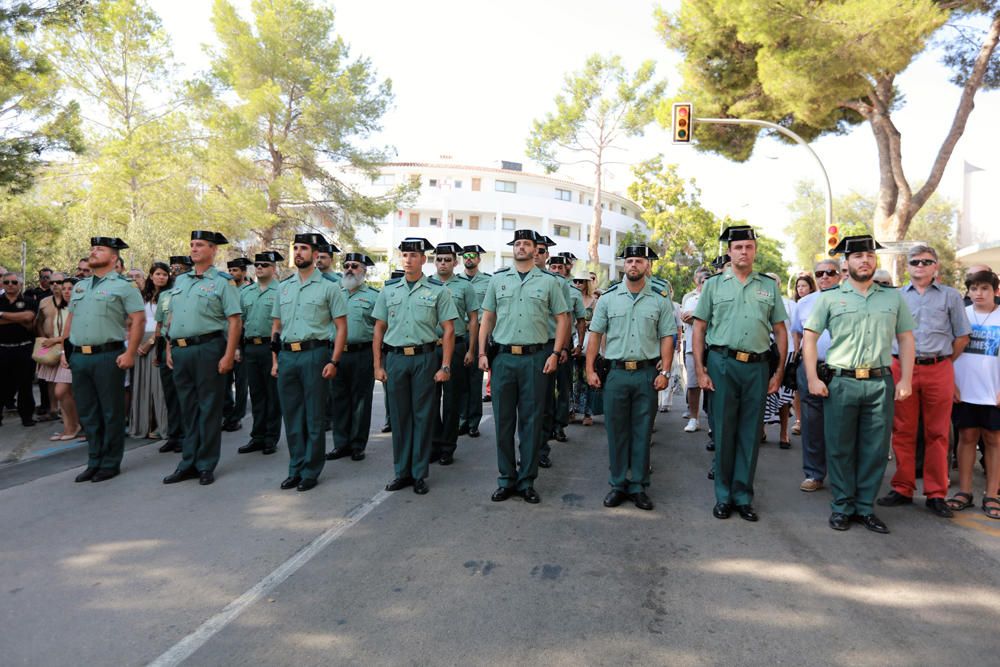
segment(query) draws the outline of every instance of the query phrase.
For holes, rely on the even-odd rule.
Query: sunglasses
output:
[[[344,269],[349,270],[361,269],[361,264],[357,263],[345,263],[342,265]]]
[[[936,260],[930,259],[916,259],[908,261],[909,265],[914,267],[921,266],[930,266],[936,264]]]
[[[547,254],[548,252],[548,250],[544,248],[537,248],[537,253],[540,254]]]
[[[254,267],[257,268],[264,268],[272,266],[273,265],[269,263],[265,263],[261,262],[262,263],[254,263]]]
[[[470,259],[475,259],[479,257],[478,253],[465,253],[462,255],[463,259],[469,260]]]
[[[19,280],[4,280],[2,284],[7,285],[15,285],[19,284]]]
[[[436,263],[437,262],[452,262],[454,261],[454,257],[450,256],[439,256],[435,258]]]
[[[818,270],[813,273],[816,278],[827,277],[833,277],[838,275],[839,271],[835,270]]]

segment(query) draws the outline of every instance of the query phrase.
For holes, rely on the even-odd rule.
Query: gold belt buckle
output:
[[[415,354],[416,348],[414,347],[404,347],[403,350],[404,356],[414,356]]]
[[[637,370],[638,366],[638,362],[634,361],[625,361],[624,363],[625,369],[630,371]]]
[[[92,346],[88,345],[84,345],[80,348],[82,353],[87,355],[92,354]]]
[[[855,370],[855,377],[858,379],[869,379],[870,375],[870,369],[866,368],[860,368]]]
[[[443,339],[439,339],[436,341],[436,345],[440,347],[441,346],[443,346]]]
[[[182,338],[176,340],[177,345],[182,348],[186,347],[188,344],[186,339]]]
[[[259,337],[255,337],[251,340],[253,340],[253,344],[258,345],[262,344],[262,339]]]
[[[523,347],[519,345],[512,345],[511,348],[511,353],[515,355],[522,355],[523,353]]]
[[[746,352],[740,352],[742,351],[736,353],[736,360],[744,363],[749,362],[750,358],[750,354]]]
[[[290,351],[297,352],[301,352],[302,348],[301,342],[293,342],[291,343],[290,344]]]

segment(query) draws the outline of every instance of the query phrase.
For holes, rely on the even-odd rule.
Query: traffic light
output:
[[[840,241],[839,230],[835,224],[830,224],[826,229],[826,238],[827,252],[830,256],[834,255],[834,250],[838,245]]]
[[[673,103],[672,109],[673,144],[683,144],[690,143],[693,129],[693,109],[691,103]]]

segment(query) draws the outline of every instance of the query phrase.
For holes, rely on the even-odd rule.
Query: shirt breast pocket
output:
[[[504,291],[496,293],[497,318],[508,316],[510,312],[513,301],[512,296]]]
[[[329,321],[329,308],[323,295],[308,295],[301,299],[300,309],[305,311],[300,314],[305,316],[306,321],[314,325],[323,325]]]
[[[280,318],[283,323],[289,323],[293,314],[294,306],[294,299],[290,296],[281,296],[279,303],[279,310]]]
[[[657,324],[659,318],[658,313],[641,313],[637,318],[639,325],[644,336],[649,336],[654,338],[658,338]]]
[[[732,295],[715,295],[713,298],[713,311],[711,314],[712,319],[725,320],[732,316],[736,300]]]

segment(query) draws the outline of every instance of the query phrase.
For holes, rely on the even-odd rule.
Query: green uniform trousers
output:
[[[243,366],[249,388],[253,421],[250,437],[252,443],[267,446],[273,446],[279,441],[281,430],[281,409],[277,381],[271,374],[272,364],[272,354],[269,342],[260,345],[247,344],[243,350]]]
[[[248,392],[248,375],[244,360],[234,364],[233,371],[227,375],[223,409],[223,422],[228,423],[235,423],[240,421],[246,416]]]
[[[769,370],[767,361],[745,363],[711,349],[708,353],[708,373],[714,384],[711,419],[716,446],[714,490],[717,502],[739,505],[751,504],[754,496],[753,485],[759,445],[759,430],[763,417]]]
[[[881,485],[888,460],[888,454],[894,414],[894,380],[888,376],[863,380],[839,376],[834,377],[829,384],[829,397],[824,399],[824,431],[827,461],[827,483],[831,491],[831,511],[847,514],[867,515],[873,513],[873,505]]]
[[[116,365],[115,360],[123,352],[123,348],[84,356],[78,349],[71,356],[72,386],[81,424],[87,437],[88,447],[88,460],[87,467],[118,471],[124,455],[125,425],[125,372]]]
[[[386,358],[385,367],[388,378],[387,392],[390,411],[392,415],[392,437],[394,466],[396,477],[402,479],[423,479],[427,477],[431,453],[434,417],[435,382],[433,378],[438,366],[438,356],[433,351],[411,356],[389,351]]]
[[[220,459],[223,396],[226,392],[226,375],[219,375],[218,364],[225,352],[226,338],[219,337],[200,344],[183,347],[173,346],[171,352],[174,366],[173,375],[184,423],[184,438],[182,444],[182,459],[178,466],[180,472],[194,467],[199,472],[214,471]]]
[[[637,370],[611,369],[604,386],[605,424],[607,433],[610,469],[609,483],[614,490],[636,494],[649,486],[650,437],[653,420],[652,416],[656,414],[656,401],[657,393],[652,384],[658,375],[654,366]]]
[[[168,441],[181,443],[184,436],[183,419],[173,376],[173,371],[167,365],[163,359],[159,364],[158,369],[167,410],[167,431],[165,435]]]
[[[478,362],[475,358],[472,366],[465,369],[466,381],[459,389],[459,427],[478,430],[483,414],[482,405],[483,377],[484,373],[478,367]]]
[[[277,380],[281,411],[284,419],[285,435],[290,457],[288,476],[306,479],[317,479],[325,464],[325,447],[326,437],[323,423],[330,383],[322,377],[322,369],[330,359],[330,348],[326,345],[299,352],[283,350],[278,354],[278,375]]]
[[[520,490],[532,488],[538,472],[538,461],[543,440],[541,407],[545,406],[546,396],[551,393],[552,377],[542,373],[547,358],[550,352],[543,349],[532,354],[516,355],[509,353],[498,354],[493,361],[491,381],[491,391],[498,455],[498,486]],[[517,466],[514,441],[515,429],[517,433],[520,470]]]
[[[332,434],[334,447],[338,449],[350,449],[353,453],[365,452],[369,436],[373,403],[374,375],[372,346],[368,344],[362,349],[344,353],[340,360],[336,377],[331,382],[331,391],[333,403],[338,408],[333,412]]]
[[[467,341],[456,339],[452,358],[450,379],[443,383],[436,383],[434,403],[435,408],[431,460],[436,460],[444,456],[453,456],[456,451],[459,425],[459,396],[461,387],[467,384],[466,369],[464,359],[467,349]],[[440,349],[437,353],[439,366],[441,363],[441,354]]]
[[[391,415],[390,411],[388,391],[387,386],[383,385],[383,398],[385,414],[385,426],[389,426],[391,429]]]
[[[556,408],[556,392],[558,368],[555,374],[547,377],[548,385],[544,400],[541,418],[541,428],[542,432],[539,447],[539,455],[549,456],[551,451],[550,439],[556,426],[555,412]],[[545,345],[546,359],[554,350],[554,339],[550,339]]]

